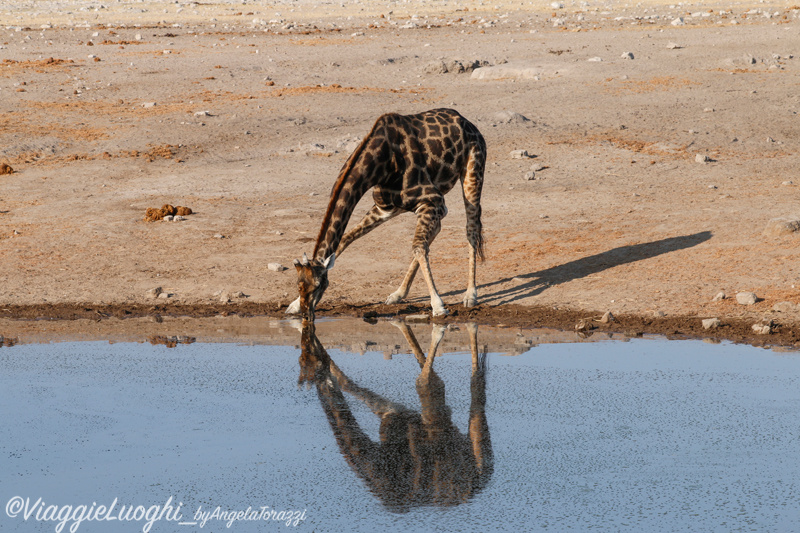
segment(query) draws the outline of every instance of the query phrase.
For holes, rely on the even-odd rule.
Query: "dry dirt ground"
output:
[[[763,234],[771,218],[800,216],[800,122],[800,7],[789,4],[694,3],[689,4],[574,2],[365,2],[40,2],[12,0],[0,5],[0,162],[9,173],[0,174],[0,317],[13,317],[242,312],[276,314],[297,295],[292,260],[312,250],[331,186],[350,151],[382,112],[414,113],[437,107],[453,107],[480,128],[490,149],[482,203],[488,258],[478,271],[480,308],[470,313],[459,305],[466,279],[465,217],[458,187],[447,196],[450,212],[432,249],[432,270],[446,303],[457,316],[489,321],[552,322],[571,328],[579,317],[611,312],[634,329],[702,335],[701,318],[719,317],[723,327],[712,335],[735,338],[751,336],[750,325],[765,318],[775,321],[770,339],[789,345],[800,341],[800,232],[774,236]],[[424,284],[418,280],[407,306],[375,306],[397,287],[409,260],[414,217],[405,214],[356,242],[336,262],[322,306],[323,314],[421,312],[429,304]],[[195,212],[181,222],[145,222],[145,210],[165,204],[188,206]],[[469,71],[474,62],[507,70],[480,80]],[[748,307],[735,303],[737,291],[754,291],[762,301]],[[168,299],[151,300],[146,291],[161,286]],[[355,221],[372,205],[368,194],[356,209]],[[268,269],[269,262],[291,267],[281,273]],[[245,295],[220,304],[220,294]],[[526,150],[530,157],[513,159],[514,150]],[[728,298],[711,301],[722,290]]]

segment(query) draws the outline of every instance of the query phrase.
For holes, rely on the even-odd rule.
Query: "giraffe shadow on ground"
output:
[[[710,240],[713,235],[709,230],[693,234],[668,238],[655,241],[619,247],[597,254],[589,256],[543,270],[501,279],[481,285],[482,293],[480,301],[484,303],[510,303],[528,297],[535,296],[543,292],[549,287],[580,279],[617,266],[653,258],[669,253],[693,247]],[[486,292],[493,287],[522,279],[524,283],[508,288],[499,289],[494,292]]]

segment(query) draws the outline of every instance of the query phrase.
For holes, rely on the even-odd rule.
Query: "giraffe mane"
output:
[[[313,257],[317,260],[317,254],[326,234],[332,218],[336,204],[346,181],[366,145],[372,138],[380,120],[375,122],[369,133],[365,136],[357,147],[350,156],[342,168],[338,177],[332,189],[331,195],[314,248]]]

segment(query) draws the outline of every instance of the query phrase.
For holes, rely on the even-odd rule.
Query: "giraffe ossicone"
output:
[[[314,320],[316,306],[328,285],[328,272],[334,265],[336,258],[354,241],[397,215],[407,212],[414,213],[418,219],[412,244],[412,259],[400,287],[390,295],[387,302],[396,303],[406,298],[417,272],[421,270],[430,294],[433,315],[443,315],[448,313],[434,283],[429,260],[429,247],[441,229],[441,221],[447,213],[444,197],[459,181],[462,186],[462,197],[465,205],[467,239],[470,246],[467,288],[462,301],[466,307],[477,305],[476,259],[483,259],[483,242],[480,201],[486,157],[486,145],[483,137],[474,125],[453,109],[435,109],[414,115],[385,114],[378,118],[371,130],[345,162],[334,185],[311,259],[304,254],[302,261],[294,260],[298,275],[299,298],[287,307],[287,314],[302,314],[305,320]],[[374,205],[354,229],[344,233],[357,202],[371,188],[373,192]]]

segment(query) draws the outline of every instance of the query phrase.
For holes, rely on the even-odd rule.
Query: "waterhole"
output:
[[[278,531],[295,528],[310,531],[800,531],[800,356],[742,345],[605,336],[586,339],[569,332],[506,329],[464,324],[447,327],[396,322],[324,321],[312,328],[282,321],[255,319],[249,322],[144,322],[124,335],[108,332],[28,331],[0,349],[0,464],[0,531],[113,531]]]

